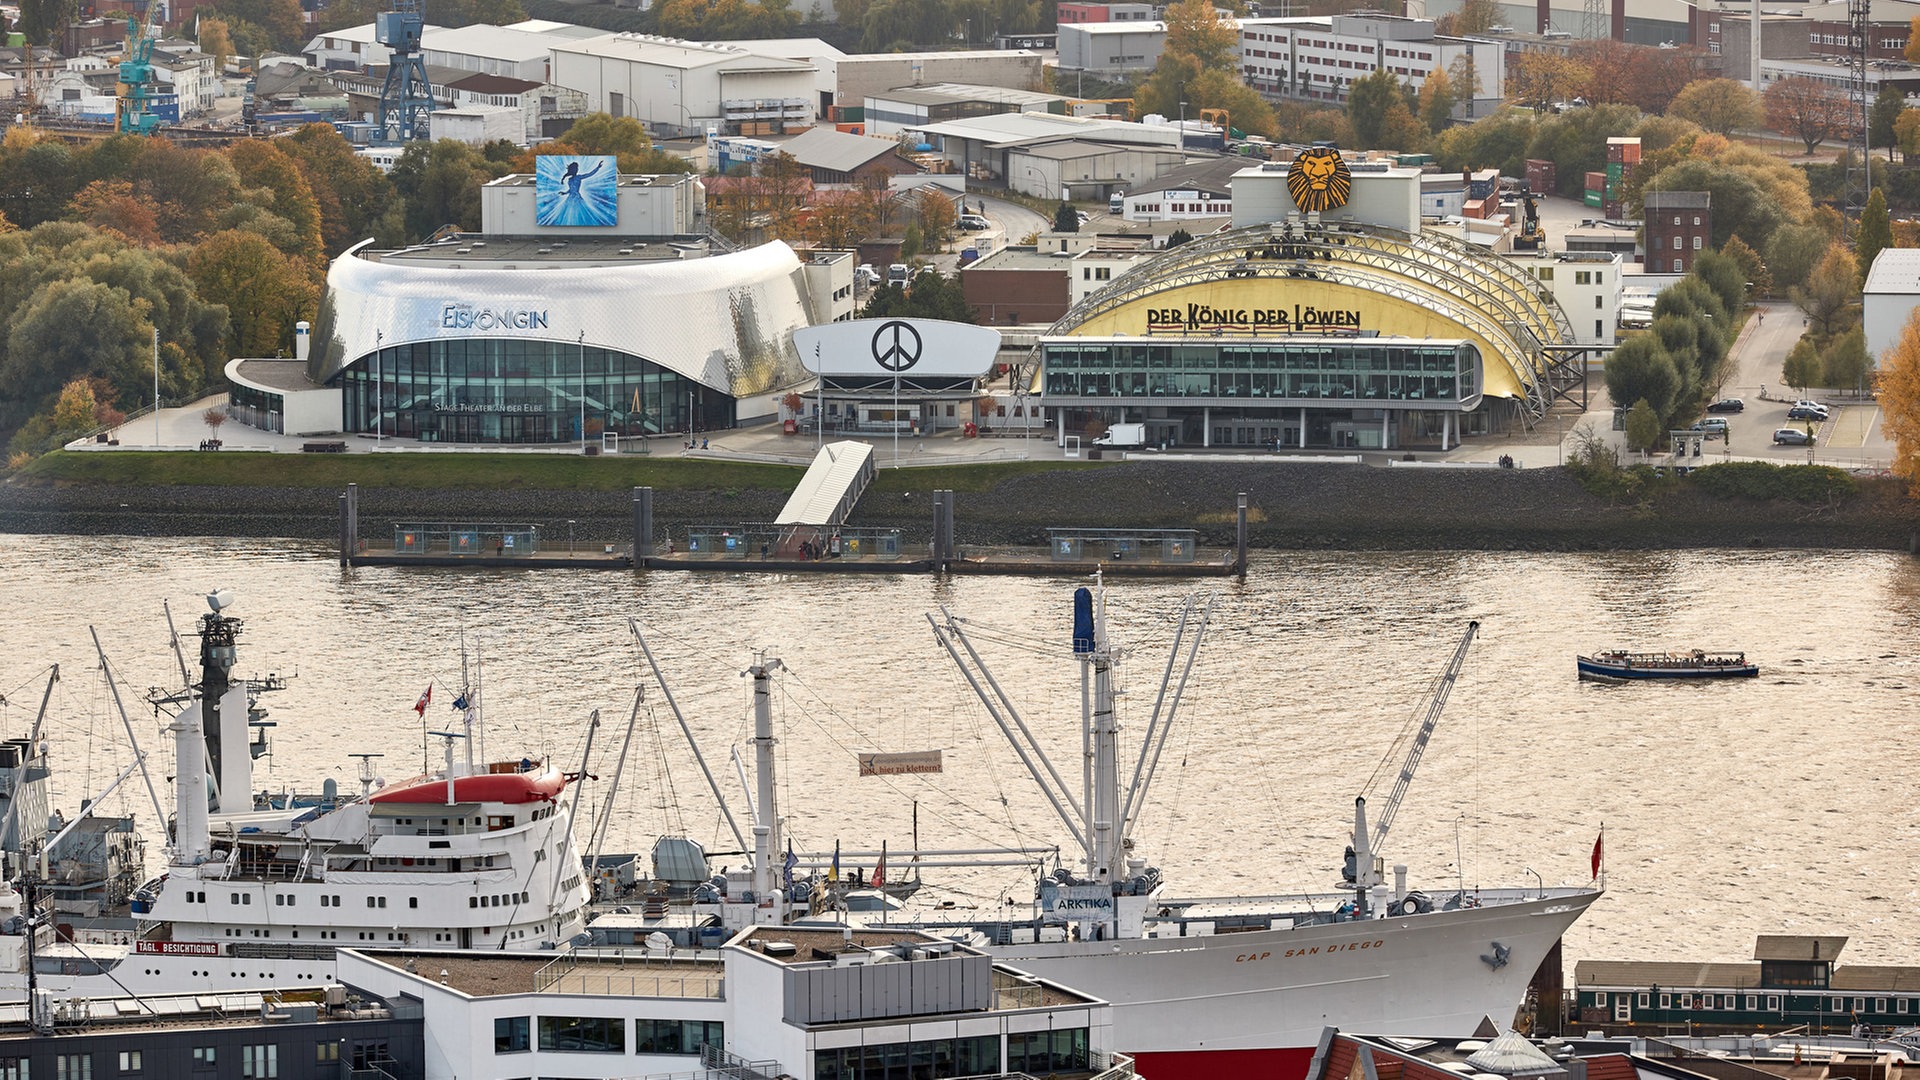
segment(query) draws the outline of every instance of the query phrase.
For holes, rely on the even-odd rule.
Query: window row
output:
[[[537,1031],[540,1052],[627,1053],[628,1042],[627,1019],[618,1017],[497,1017],[494,1022],[494,1053],[499,1054],[521,1053],[533,1049],[532,1034]],[[689,1020],[660,1020],[643,1018],[634,1020],[632,1043],[634,1054],[698,1054],[708,1045],[724,1048],[724,1024],[719,1021]]]

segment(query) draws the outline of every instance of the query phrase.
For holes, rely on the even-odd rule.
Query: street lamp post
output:
[[[570,558],[574,555],[575,551],[574,533],[575,519],[568,519],[569,553]]]
[[[1185,113],[1188,103],[1186,100],[1179,101],[1180,115],[1179,138],[1178,146],[1181,150],[1185,149],[1186,138],[1185,119]]]
[[[381,397],[382,373],[381,369],[383,348],[383,332],[376,329],[376,350],[374,372],[374,408],[376,423],[376,447],[381,442],[383,428],[382,404]]]
[[[587,434],[585,425],[586,384],[584,374],[584,330],[580,330],[578,339],[579,347],[579,417],[580,433],[583,455],[586,451],[587,443]]]

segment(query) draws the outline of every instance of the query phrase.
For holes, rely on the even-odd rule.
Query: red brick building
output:
[[[1646,248],[1645,265],[1649,273],[1684,273],[1691,270],[1695,259],[1703,251],[1712,249],[1710,193],[1687,191],[1648,192],[1644,198],[1643,215]]]
[[[1013,247],[1000,250],[964,268],[960,274],[963,297],[975,310],[981,325],[1050,324],[1063,316],[1071,305],[1071,289],[1068,274],[1069,258],[1040,253],[1031,247]]]

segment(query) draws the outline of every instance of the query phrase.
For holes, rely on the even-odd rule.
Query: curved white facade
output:
[[[415,251],[404,258],[363,257],[364,243],[335,259],[328,273],[328,291],[333,310],[331,341],[315,343],[315,381],[328,382],[378,349],[418,342],[503,338],[577,345],[635,355],[712,389],[742,398],[801,382],[806,376],[791,346],[791,331],[809,324],[801,262],[789,246],[777,241],[736,253],[688,259],[597,263],[580,260],[464,258],[454,250],[470,240],[444,244],[444,258]]]

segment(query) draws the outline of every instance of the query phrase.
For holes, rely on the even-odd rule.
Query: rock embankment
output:
[[[1236,492],[1248,492],[1252,509],[1251,543],[1256,547],[1314,549],[1588,550],[1712,546],[1810,547],[1906,550],[1917,525],[1913,506],[1893,494],[1867,491],[1835,507],[1708,498],[1685,489],[1663,495],[1651,505],[1619,506],[1587,493],[1565,470],[1408,469],[1250,460],[1244,463],[1156,461],[1030,474],[1007,479],[989,491],[958,493],[956,530],[963,545],[1041,545],[1049,527],[1198,528],[1209,547],[1231,543]],[[13,533],[335,538],[339,529],[339,491],[302,488],[7,484],[0,487],[0,531]],[[631,538],[631,505],[627,492],[361,488],[361,537],[377,538],[396,525],[439,522],[530,523],[562,528],[571,519],[581,540],[623,543]],[[750,489],[655,492],[655,518],[660,528],[770,521],[785,501],[786,490]],[[931,534],[930,491],[869,493],[851,524],[903,528],[917,542]]]

